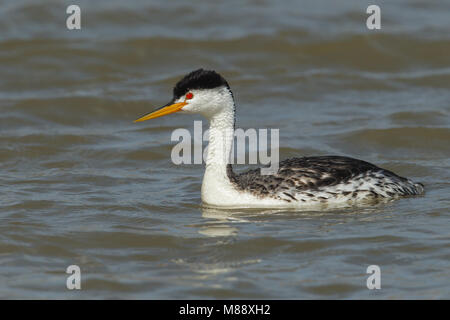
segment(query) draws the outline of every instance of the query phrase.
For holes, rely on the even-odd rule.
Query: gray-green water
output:
[[[161,298],[285,298],[289,299],[332,298],[367,299],[450,298],[449,262],[450,50],[449,1],[229,1],[223,2],[199,1],[47,1],[1,1],[0,14],[0,297],[48,299]],[[293,156],[331,154],[346,155],[369,161],[426,184],[426,195],[367,208],[319,212],[227,211],[201,208],[200,190],[203,167],[199,165],[175,166],[170,160],[172,130],[192,127],[199,116],[175,115],[135,125],[131,121],[169,100],[172,86],[182,75],[199,67],[215,69],[227,77],[237,101],[238,128],[280,128],[281,159]],[[68,4],[79,4],[82,12],[82,31],[67,31],[65,10]],[[66,267],[75,264],[81,267],[82,288],[79,292],[66,290]],[[366,30],[367,5],[379,4],[382,12],[382,30]],[[380,265],[382,290],[366,289],[366,267],[373,264]]]

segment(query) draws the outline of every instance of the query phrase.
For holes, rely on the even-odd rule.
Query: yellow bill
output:
[[[134,121],[135,123],[144,121],[156,118],[173,113],[177,112],[181,110],[183,106],[187,105],[187,102],[179,102],[181,103],[176,103],[165,106],[150,113]]]

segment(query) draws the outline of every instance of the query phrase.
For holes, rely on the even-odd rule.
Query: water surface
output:
[[[73,2],[20,0],[2,2],[0,21],[0,298],[104,299],[109,298],[189,299],[244,298],[324,299],[328,298],[363,299],[450,298],[449,239],[450,74],[449,3],[445,1],[345,1],[338,4],[334,1],[229,1],[221,3],[206,1],[78,1],[82,11],[82,31],[67,31],[65,8]],[[193,123],[199,116],[175,115],[140,124],[131,121],[171,99],[171,87],[184,74],[199,67],[215,69],[228,79],[237,101],[238,128],[280,128],[280,159],[294,156],[336,154],[360,158],[426,184],[426,195],[370,207],[312,212],[207,209],[200,204],[202,165],[174,165],[170,159],[172,131],[177,128],[193,129]],[[365,27],[367,5],[377,3],[382,8],[382,30],[370,31]],[[82,291],[67,291],[65,268],[75,263],[82,271]],[[366,288],[366,268],[373,263],[381,267],[382,290],[371,291]]]

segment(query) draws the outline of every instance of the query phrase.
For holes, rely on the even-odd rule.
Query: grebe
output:
[[[261,169],[251,170],[239,174],[234,172],[230,160],[235,122],[235,104],[233,94],[226,80],[219,74],[214,71],[198,69],[183,77],[174,87],[172,100],[164,106],[136,120],[138,122],[152,119],[177,112],[201,114],[209,120],[209,142],[204,175],[201,190],[202,201],[207,205],[219,207],[242,208],[250,207],[279,208],[289,207],[306,208],[317,206],[343,206],[360,203],[376,199],[391,199],[403,196],[419,195],[424,192],[423,185],[402,177],[364,161],[342,156],[319,156],[288,159],[280,162],[278,171],[269,175],[261,175]]]

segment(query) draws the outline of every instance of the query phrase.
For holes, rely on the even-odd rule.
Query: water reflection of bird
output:
[[[201,114],[210,121],[208,152],[206,162],[206,167],[201,190],[202,201],[208,205],[223,207],[309,208],[316,206],[338,206],[362,203],[368,200],[389,199],[420,194],[424,192],[423,185],[399,176],[394,173],[364,161],[342,156],[324,156],[293,158],[280,162],[278,171],[270,175],[261,174],[261,169],[252,170],[242,173],[235,173],[229,160],[232,146],[235,122],[235,104],[232,92],[226,80],[216,72],[200,69],[190,73],[180,80],[174,88],[172,100],[164,106],[136,120],[138,122],[152,119],[177,112]]]

